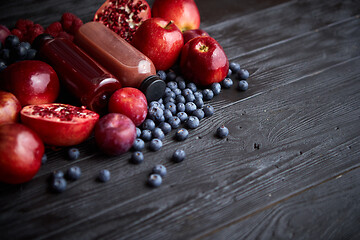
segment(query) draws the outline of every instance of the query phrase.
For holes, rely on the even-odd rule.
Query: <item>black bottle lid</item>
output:
[[[165,82],[158,76],[156,75],[152,75],[148,77],[141,83],[141,84],[139,89],[144,93],[148,102],[155,101],[159,100],[164,94],[166,86]]]
[[[44,33],[42,34],[41,34],[35,38],[32,44],[32,48],[37,50],[39,51],[41,47],[46,41],[50,39],[54,39],[54,37],[49,34]]]

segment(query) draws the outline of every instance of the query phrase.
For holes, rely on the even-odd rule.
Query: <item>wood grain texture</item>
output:
[[[198,0],[198,4],[203,21],[202,26],[223,45],[230,59],[238,62],[250,71],[249,90],[241,93],[234,88],[226,90],[209,103],[217,110],[213,117],[202,120],[200,128],[190,131],[190,138],[184,142],[173,141],[174,131],[168,135],[160,152],[144,151],[145,162],[137,166],[128,163],[130,152],[118,157],[106,157],[97,150],[92,138],[79,146],[82,158],[72,162],[66,159],[66,149],[53,150],[47,149],[49,160],[31,182],[15,186],[0,184],[0,239],[252,239],[305,239],[310,236],[319,239],[356,238],[359,234],[358,174],[360,151],[360,68],[360,56],[359,1],[248,1],[243,3],[231,1],[208,1]],[[22,14],[28,14],[44,24],[60,17],[62,12],[71,11],[86,19],[90,19],[89,11],[99,6],[98,1],[85,1],[77,2],[68,0],[61,3],[46,1],[24,1],[20,7],[16,1],[7,4],[14,14],[2,12],[0,22],[12,23]],[[74,165],[80,166],[83,172],[82,178],[75,182],[70,182],[67,191],[59,195],[49,193],[46,182],[51,170],[64,170]],[[152,168],[157,162],[167,166],[168,172],[163,185],[157,189],[150,189],[144,183]],[[187,153],[187,160],[180,164],[171,163],[170,158],[175,148],[184,148]],[[95,179],[99,170],[104,168],[111,169],[112,179],[108,184],[97,183]],[[214,135],[215,129],[223,123],[230,129],[229,137],[220,141]]]

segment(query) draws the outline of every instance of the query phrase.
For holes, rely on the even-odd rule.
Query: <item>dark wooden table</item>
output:
[[[196,0],[202,19],[201,27],[221,43],[231,61],[238,62],[251,73],[248,92],[240,92],[233,88],[224,91],[210,102],[215,108],[215,116],[201,121],[201,127],[190,131],[190,138],[184,142],[176,142],[172,139],[174,131],[168,135],[160,152],[144,151],[145,161],[140,165],[129,164],[130,153],[117,157],[106,157],[94,148],[91,139],[80,146],[81,159],[71,162],[65,156],[66,149],[55,150],[47,149],[48,161],[31,182],[15,186],[0,184],[0,239],[252,239],[360,239],[360,6],[359,0],[299,1],[273,0],[238,1],[230,0]],[[62,12],[74,12],[84,21],[89,21],[102,1],[86,0],[82,1],[14,0],[1,3],[0,23],[12,27],[18,18],[28,18],[45,26],[60,19]],[[64,170],[75,165],[81,166],[83,174],[80,180],[70,183],[63,194],[53,194],[48,191],[47,178],[52,170]],[[152,189],[144,184],[151,169],[157,163],[165,164],[169,172],[160,188]],[[179,164],[172,163],[169,159],[176,148],[186,148],[187,160]],[[223,123],[230,129],[230,136],[222,141],[214,137],[215,129]],[[104,184],[95,181],[98,171],[105,168],[112,172],[111,182]]]

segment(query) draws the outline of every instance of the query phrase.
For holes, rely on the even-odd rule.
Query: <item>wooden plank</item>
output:
[[[292,239],[360,239],[360,223],[359,221],[360,211],[358,199],[360,198],[360,169],[358,168],[351,171],[333,178],[309,189],[301,193],[283,201],[265,210],[224,228],[218,231],[203,237],[202,239]]]
[[[124,236],[132,238],[151,236],[163,237],[173,232],[185,238],[211,230],[227,222],[250,214],[257,209],[276,202],[349,168],[356,166],[359,155],[359,133],[353,130],[359,128],[359,97],[358,70],[359,60],[354,53],[346,50],[357,42],[342,32],[354,33],[348,30],[358,26],[358,20],[354,19],[302,39],[272,48],[278,55],[278,63],[290,58],[286,53],[296,45],[321,40],[330,33],[343,34],[334,45],[320,45],[301,57],[313,58],[322,53],[330,57],[320,61],[315,59],[311,66],[305,65],[308,70],[304,77],[305,70],[295,71],[304,62],[296,60],[281,71],[290,71],[281,84],[277,82],[278,72],[267,70],[272,61],[251,78],[251,84],[258,81],[260,93],[246,101],[241,100],[247,95],[232,89],[221,95],[213,102],[218,110],[214,117],[205,120],[200,128],[192,132],[189,140],[183,143],[175,143],[168,138],[162,151],[157,153],[145,152],[146,162],[140,166],[128,165],[127,160],[130,155],[100,161],[101,155],[96,155],[75,163],[83,169],[85,175],[77,182],[71,183],[69,189],[59,197],[46,194],[45,178],[54,165],[46,166],[39,177],[23,186],[21,191],[16,187],[0,200],[1,212],[5,212],[0,216],[1,232],[7,232],[9,237],[32,237],[81,236],[90,238]],[[153,164],[162,162],[168,167],[169,175],[160,189],[150,190],[143,184]],[[94,184],[94,177],[98,170],[105,167],[113,170],[112,182],[102,186]],[[170,163],[169,158],[173,150],[180,146],[185,147],[188,153],[188,160],[180,165]],[[230,126],[231,136],[226,141],[213,138],[214,128],[222,123]],[[342,88],[335,90],[339,80],[337,75],[341,71]],[[268,85],[261,85],[259,78],[274,82]],[[254,143],[260,143],[260,150],[253,149]],[[44,228],[37,227],[45,220],[47,224]],[[64,159],[59,163],[53,163],[63,168]],[[265,53],[271,55],[271,49],[266,49]],[[272,198],[268,200],[267,193],[272,193]],[[231,98],[233,103],[223,104]],[[303,96],[317,96],[310,99]],[[327,69],[318,71],[325,65]],[[259,51],[259,56],[266,56]],[[85,234],[88,229],[94,230]]]

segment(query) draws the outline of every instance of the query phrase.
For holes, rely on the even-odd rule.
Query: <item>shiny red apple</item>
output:
[[[21,109],[21,105],[19,101],[12,93],[3,91],[0,91],[0,125],[4,123],[13,122],[17,122],[19,118],[19,113]]]
[[[174,21],[178,28],[183,32],[190,29],[198,29],[200,25],[200,14],[197,6],[194,0],[155,0],[152,7],[152,17],[159,17],[169,21]]]
[[[41,160],[44,153],[44,146],[39,136],[31,129],[19,123],[9,123],[0,125],[0,181],[3,182],[13,184],[17,184],[26,182],[32,179],[38,171],[41,165]]]
[[[155,66],[157,70],[167,70],[175,63],[179,56],[184,43],[182,34],[178,27],[171,21],[168,21],[161,18],[151,18],[144,21],[138,29],[133,37],[132,45],[151,59]]]
[[[184,44],[185,44],[190,40],[196,37],[203,36],[209,36],[209,34],[205,31],[201,29],[190,29],[192,30],[188,30],[184,32],[183,31]]]
[[[44,62],[36,60],[25,60],[27,61],[22,61],[12,64],[2,71],[0,77],[1,82],[0,85],[3,90],[13,93],[18,99],[23,106],[31,104],[41,104],[54,102],[57,98],[59,93],[59,82],[57,74],[51,66]]]
[[[214,39],[205,35],[200,37],[196,37],[185,44],[182,50],[180,62],[180,67],[182,73],[186,79],[192,81],[197,84],[204,85],[209,85],[213,83],[222,81],[227,75],[229,67],[228,59],[223,49],[219,43]]]
[[[145,119],[147,115],[147,100],[145,95],[139,90],[135,88],[130,87],[126,87],[118,90],[110,97],[108,106],[109,112],[114,113],[121,113],[127,116],[133,121],[136,126],[139,126]]]

